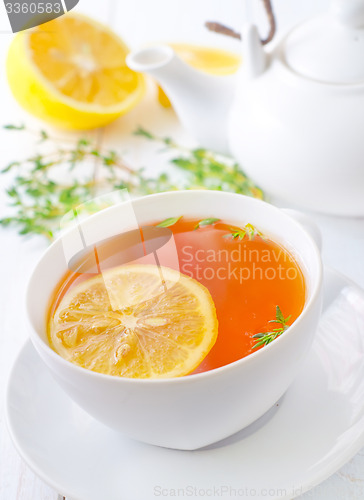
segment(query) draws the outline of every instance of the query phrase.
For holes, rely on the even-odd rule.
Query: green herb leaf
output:
[[[156,227],[168,227],[172,226],[178,222],[182,217],[183,216],[178,216],[180,217],[176,217],[168,218],[156,225]]]
[[[225,238],[239,239],[240,242],[247,234],[250,241],[251,240],[256,236],[260,236],[263,240],[267,238],[258,230],[252,224],[248,223],[242,228],[230,228],[231,232],[223,236]]]
[[[239,229],[230,228],[230,230],[231,232],[223,236],[225,238],[239,239],[240,240],[244,239],[244,238],[246,234],[246,230],[238,228]]]
[[[0,171],[0,173],[5,173],[9,171],[15,166],[19,166],[20,164],[20,162],[15,161],[10,163],[5,167],[5,168]]]
[[[7,130],[19,130],[17,131],[23,130],[25,129],[25,125],[23,124],[19,126],[18,126],[11,124],[8,124],[3,126],[3,128]]]
[[[277,304],[276,309],[276,316],[275,320],[270,320],[269,323],[277,323],[281,325],[280,327],[272,329],[271,331],[258,333],[251,337],[257,340],[256,344],[252,347],[255,349],[264,345],[267,345],[274,340],[284,333],[290,326],[286,323],[291,319],[291,315],[285,318],[279,306]]]
[[[202,220],[197,223],[194,229],[196,230],[196,229],[204,227],[211,225],[221,220],[218,218],[207,218]]]
[[[81,140],[80,138],[77,144],[79,148],[83,148],[85,146],[89,146],[91,144],[89,140],[85,138],[81,138]]]
[[[276,321],[282,324],[283,326],[285,323],[285,319],[281,310],[279,306],[277,304],[276,309]]]
[[[48,133],[44,130],[40,130],[41,140],[39,141],[44,141],[48,139],[49,139]]]
[[[134,131],[134,135],[139,136],[141,136],[151,140],[154,140],[155,138],[152,134],[143,128],[139,126],[135,132]]]
[[[276,319],[274,320],[270,320],[269,323],[278,323],[284,325],[290,320],[291,316],[291,315],[286,318],[284,318],[283,314],[280,309],[279,306],[276,306]]]

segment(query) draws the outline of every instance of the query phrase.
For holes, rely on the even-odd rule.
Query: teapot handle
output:
[[[272,0],[263,0],[264,7],[266,11],[270,28],[268,35],[264,38],[260,40],[262,45],[265,45],[272,41],[275,35],[276,31],[276,21],[275,16],[272,5]],[[205,23],[205,27],[210,31],[214,32],[228,36],[241,40],[242,38],[242,34],[235,31],[231,28],[219,22],[213,22],[209,21]]]

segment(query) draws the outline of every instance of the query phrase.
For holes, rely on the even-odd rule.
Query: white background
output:
[[[24,326],[24,288],[33,265],[46,245],[40,238],[21,239],[13,230],[0,229],[0,458],[0,500],[56,500],[58,494],[41,482],[27,467],[18,456],[7,434],[3,413],[6,382],[15,356],[28,336]],[[205,20],[218,20],[239,30],[248,3],[263,32],[267,27],[260,1],[226,0],[81,0],[77,9],[109,24],[133,47],[152,41],[187,41],[239,50],[239,42],[209,33],[203,27]],[[126,155],[130,163],[138,167],[147,165],[152,170],[159,161],[152,149],[130,135],[137,125],[142,125],[162,135],[176,135],[182,140],[189,141],[188,135],[181,131],[172,110],[161,109],[152,92],[138,108],[103,131],[95,131],[96,137],[101,145],[114,148]],[[314,215],[322,231],[324,244],[323,257],[326,265],[331,265],[364,286],[364,219],[351,219]],[[302,496],[301,499],[329,500],[364,499],[364,449],[353,460],[324,483]],[[7,48],[13,36],[3,7],[0,3],[0,124],[25,122],[35,129],[42,126],[23,112],[14,101],[6,85],[5,62]],[[280,32],[304,18],[323,10],[329,4],[329,0],[273,0]],[[0,169],[9,162],[32,152],[32,139],[0,130]],[[6,204],[4,189],[6,179],[0,177],[0,216],[4,213]]]

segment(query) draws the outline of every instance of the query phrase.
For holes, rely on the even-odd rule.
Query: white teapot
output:
[[[132,52],[126,60],[130,68],[150,74],[159,82],[170,99],[182,123],[204,147],[233,155],[248,175],[269,194],[316,211],[351,216],[364,216],[364,0],[332,0],[330,11],[324,15],[305,22],[288,33],[268,51],[263,48],[255,25],[245,25],[242,30],[243,65],[235,77],[214,77],[195,70],[183,62],[169,46],[155,46]]]

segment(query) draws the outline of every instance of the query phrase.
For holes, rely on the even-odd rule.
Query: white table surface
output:
[[[59,492],[55,492],[34,475],[19,457],[10,440],[4,420],[4,399],[7,378],[16,355],[27,338],[27,333],[24,324],[24,294],[25,284],[35,262],[47,244],[37,237],[26,239],[19,237],[14,230],[0,228],[0,316],[1,320],[0,333],[0,500],[57,500]],[[127,40],[130,46],[135,47],[150,40],[183,40],[237,49],[237,42],[208,33],[202,27],[204,20],[219,20],[240,29],[235,20],[242,18],[244,0],[128,0],[81,0],[78,9],[108,23]],[[137,167],[147,165],[152,171],[158,159],[150,145],[140,146],[141,142],[130,136],[137,126],[142,125],[162,135],[174,135],[183,141],[189,141],[188,136],[180,128],[173,111],[160,108],[152,91],[139,107],[101,132],[95,132],[104,147],[110,146],[125,154],[130,162]],[[318,215],[314,216],[323,234],[323,262],[336,268],[364,287],[364,219],[351,219]],[[364,498],[364,449],[358,455],[326,481],[301,497],[301,500],[348,500]],[[17,105],[10,94],[6,82],[4,65],[7,48],[12,38],[2,2],[0,8],[0,124],[25,122],[34,128],[40,128],[40,124],[26,115]],[[274,0],[280,30],[326,7],[329,0]],[[32,141],[21,135],[0,130],[0,169],[8,162],[32,152]],[[0,176],[0,215],[5,210],[6,200],[4,189],[6,180]],[[254,0],[254,9],[263,30],[265,25],[260,2]]]

